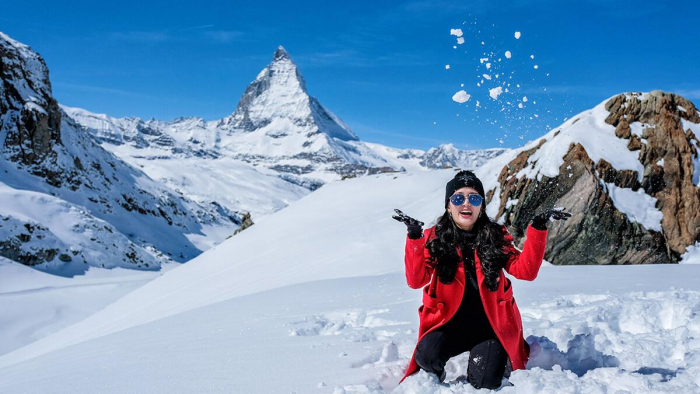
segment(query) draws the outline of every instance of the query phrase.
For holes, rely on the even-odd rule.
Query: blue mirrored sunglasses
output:
[[[469,204],[472,206],[477,207],[481,205],[483,201],[483,199],[480,195],[476,194],[470,194],[469,196],[465,196],[461,194],[455,194],[450,197],[451,203],[456,206],[460,206],[465,203],[465,202],[468,197]]]

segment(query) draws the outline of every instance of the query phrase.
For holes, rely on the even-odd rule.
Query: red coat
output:
[[[434,273],[435,267],[431,261],[429,252],[426,247],[427,241],[435,237],[435,226],[425,230],[423,238],[414,240],[407,238],[405,252],[406,277],[409,287],[416,289],[423,287],[423,305],[418,309],[420,318],[419,341],[428,333],[443,325],[452,318],[460,306],[464,292],[465,280],[464,264],[459,264],[453,283],[443,284]],[[511,283],[501,270],[498,291],[492,292],[485,287],[481,264],[475,250],[476,273],[479,290],[486,315],[498,338],[508,354],[513,369],[524,369],[529,356],[529,348],[524,340],[521,316],[514,299]],[[527,236],[522,252],[512,247],[515,252],[513,258],[505,265],[505,271],[516,278],[531,281],[536,278],[544,256],[547,231],[534,229],[530,225],[527,230]],[[403,379],[420,369],[416,363],[414,353]],[[505,237],[512,243],[513,238],[504,227]]]

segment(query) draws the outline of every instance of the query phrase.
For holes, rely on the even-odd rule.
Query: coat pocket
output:
[[[443,309],[444,305],[438,298],[433,296],[429,294],[428,290],[430,289],[426,285],[423,292],[422,302],[426,309],[434,311],[438,310]]]
[[[504,303],[509,302],[513,300],[513,294],[512,283],[507,277],[503,276],[504,281],[504,285],[503,292],[499,295],[498,300],[499,303]]]

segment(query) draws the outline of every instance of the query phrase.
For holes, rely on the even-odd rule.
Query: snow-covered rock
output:
[[[575,116],[540,139],[499,157],[477,170],[483,177],[490,202],[488,213],[511,226],[515,237],[522,237],[524,229],[535,214],[545,209],[557,206],[566,207],[573,215],[567,222],[559,221],[550,225],[546,258],[554,264],[636,264],[677,262],[688,246],[700,240],[700,190],[693,182],[695,163],[700,157],[697,138],[689,125],[700,124],[700,118],[692,102],[674,94],[655,91],[647,94],[622,94],[605,101],[594,108]],[[680,106],[689,111],[679,111]]]

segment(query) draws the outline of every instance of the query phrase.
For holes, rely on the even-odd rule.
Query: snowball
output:
[[[517,31],[516,31],[514,35],[515,38],[518,39],[521,37],[521,32]]]
[[[491,98],[495,100],[498,99],[498,96],[503,93],[503,90],[501,86],[494,88],[489,90],[489,94]]]
[[[465,90],[460,90],[452,96],[452,100],[458,103],[463,103],[469,100],[471,96],[464,91]]]
[[[458,37],[462,37],[463,33],[464,32],[460,29],[451,29],[450,31],[450,35],[453,35]]]
[[[505,57],[509,59],[513,56],[512,55],[510,51],[506,51],[505,53]]]
[[[538,69],[540,67],[538,65],[534,65],[534,69]]]

